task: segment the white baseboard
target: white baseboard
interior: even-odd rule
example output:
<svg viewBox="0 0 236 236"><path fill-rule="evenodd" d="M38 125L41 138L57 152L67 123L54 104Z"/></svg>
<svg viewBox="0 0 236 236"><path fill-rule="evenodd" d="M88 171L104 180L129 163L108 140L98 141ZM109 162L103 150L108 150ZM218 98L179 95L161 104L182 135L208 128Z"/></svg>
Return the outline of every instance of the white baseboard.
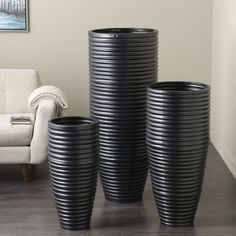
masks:
<svg viewBox="0 0 236 236"><path fill-rule="evenodd" d="M211 129L211 141L214 146L220 155L221 157L224 161L228 168L231 172L233 175L235 179L236 177L236 157L233 156L227 149L224 143L216 134L214 131L214 130Z"/></svg>

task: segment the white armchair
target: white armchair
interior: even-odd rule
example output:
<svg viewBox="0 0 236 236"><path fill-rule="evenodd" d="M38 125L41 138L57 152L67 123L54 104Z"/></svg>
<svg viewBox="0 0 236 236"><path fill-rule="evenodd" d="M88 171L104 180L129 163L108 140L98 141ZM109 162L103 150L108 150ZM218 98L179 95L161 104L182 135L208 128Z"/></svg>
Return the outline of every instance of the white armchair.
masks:
<svg viewBox="0 0 236 236"><path fill-rule="evenodd" d="M28 98L32 91L40 86L40 80L36 70L10 69L0 69L0 164L20 164L21 173L22 173L24 181L28 181L28 168L29 164L41 164L47 157L48 129L48 121L56 116L56 103L50 100L41 101L37 109L33 110L28 107ZM32 121L32 125L13 125L9 122L12 116L25 116L30 117Z"/></svg>

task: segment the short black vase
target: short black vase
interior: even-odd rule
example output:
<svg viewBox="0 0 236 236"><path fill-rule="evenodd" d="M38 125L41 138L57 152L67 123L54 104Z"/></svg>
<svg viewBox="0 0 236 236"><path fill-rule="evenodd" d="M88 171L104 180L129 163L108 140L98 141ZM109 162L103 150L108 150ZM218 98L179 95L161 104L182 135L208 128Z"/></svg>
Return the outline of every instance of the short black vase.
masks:
<svg viewBox="0 0 236 236"><path fill-rule="evenodd" d="M111 28L109 29L98 29L89 32L89 55L90 77L90 108L91 116L99 120L100 152L100 163L99 167L100 175L106 199L111 201L120 203L141 201L148 170L148 162L146 145L145 140L146 118L146 87L157 80L157 72L158 32L153 29L125 28Z"/></svg>
<svg viewBox="0 0 236 236"><path fill-rule="evenodd" d="M49 122L49 145L48 149L49 163L51 178L59 220L62 228L70 230L81 230L90 228L90 223L93 207L97 183L98 161L99 146L98 127L97 121L89 118L79 117L63 117L61 118L56 118Z"/></svg>
<svg viewBox="0 0 236 236"><path fill-rule="evenodd" d="M185 82L163 82L153 84L148 88L147 109L147 140L149 163L152 182L152 187L161 222L162 224L172 226L189 226L193 225L194 219L201 193L209 140L209 123L210 101L210 90L209 86L201 83Z"/></svg>

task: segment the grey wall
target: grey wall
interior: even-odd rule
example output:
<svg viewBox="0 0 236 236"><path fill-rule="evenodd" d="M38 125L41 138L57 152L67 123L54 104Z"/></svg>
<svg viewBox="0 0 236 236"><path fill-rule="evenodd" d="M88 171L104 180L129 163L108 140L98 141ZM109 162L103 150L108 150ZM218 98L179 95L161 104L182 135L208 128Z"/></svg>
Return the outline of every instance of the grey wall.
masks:
<svg viewBox="0 0 236 236"><path fill-rule="evenodd" d="M30 0L30 33L0 33L0 68L36 68L39 72L41 76L43 84L52 84L61 87L67 94L70 100L70 105L69 114L88 114L88 42L87 31L90 29L108 27L148 27L160 29L159 80L192 80L210 83L211 39L212 0L150 0L146 1L138 0L101 0L97 1L85 0Z"/></svg>
<svg viewBox="0 0 236 236"><path fill-rule="evenodd" d="M230 0L225 1L219 0L214 0L213 34L212 66L212 78L211 82L212 88L212 105L211 118L211 138L214 145L235 177L236 179L236 144L235 146L236 138L236 13L236 0Z"/></svg>

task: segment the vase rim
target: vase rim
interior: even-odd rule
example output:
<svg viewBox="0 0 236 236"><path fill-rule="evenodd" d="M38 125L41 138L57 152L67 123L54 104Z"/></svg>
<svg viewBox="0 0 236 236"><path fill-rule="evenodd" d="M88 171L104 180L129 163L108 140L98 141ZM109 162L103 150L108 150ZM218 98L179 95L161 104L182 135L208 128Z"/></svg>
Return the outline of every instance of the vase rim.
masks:
<svg viewBox="0 0 236 236"><path fill-rule="evenodd" d="M98 122L96 119L88 117L78 116L63 116L65 117L60 117L53 119L49 121L49 126L52 128L69 128L84 129L95 126L98 126Z"/></svg>
<svg viewBox="0 0 236 236"><path fill-rule="evenodd" d="M147 28L99 28L101 29L98 29L90 30L88 34L100 37L111 37L113 38L123 36L130 37L128 36L142 37L159 34L157 29Z"/></svg>
<svg viewBox="0 0 236 236"><path fill-rule="evenodd" d="M202 94L209 93L210 91L210 86L204 83L188 81L169 81L165 82L157 82L152 84L148 87L148 91L156 93L167 94L178 94L182 95L195 94Z"/></svg>

